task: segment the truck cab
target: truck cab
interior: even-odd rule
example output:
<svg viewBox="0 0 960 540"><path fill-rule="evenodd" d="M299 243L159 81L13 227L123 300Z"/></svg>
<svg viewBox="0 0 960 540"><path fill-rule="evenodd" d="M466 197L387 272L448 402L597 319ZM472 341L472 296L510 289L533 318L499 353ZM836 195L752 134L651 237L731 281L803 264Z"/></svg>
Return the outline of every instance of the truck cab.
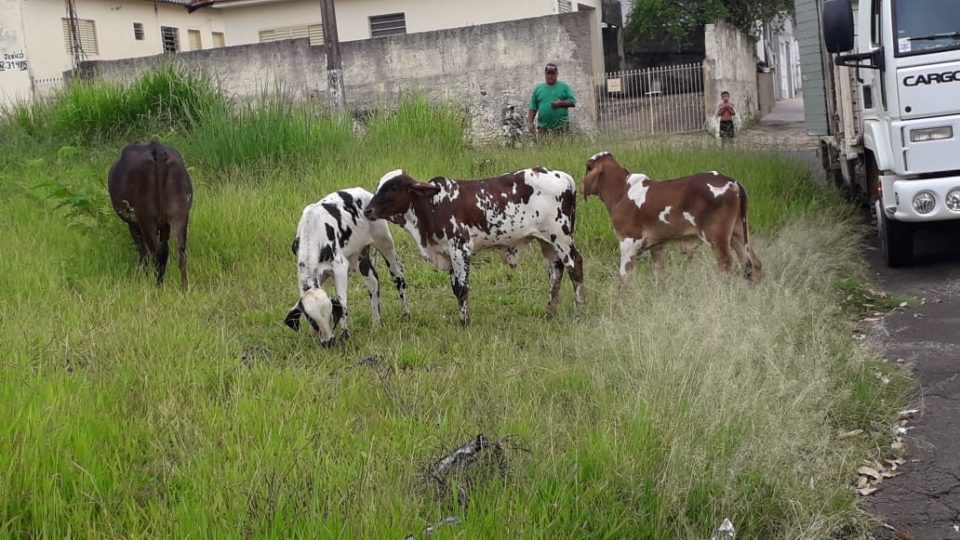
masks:
<svg viewBox="0 0 960 540"><path fill-rule="evenodd" d="M883 252L890 267L909 263L913 252L913 231L919 224L960 219L960 0L860 0L854 7L849 0L826 0L822 6L822 34L826 50L834 55L831 76L836 113L830 141L835 147L832 154L848 163L841 166L843 175L865 202L871 205L876 213Z"/></svg>

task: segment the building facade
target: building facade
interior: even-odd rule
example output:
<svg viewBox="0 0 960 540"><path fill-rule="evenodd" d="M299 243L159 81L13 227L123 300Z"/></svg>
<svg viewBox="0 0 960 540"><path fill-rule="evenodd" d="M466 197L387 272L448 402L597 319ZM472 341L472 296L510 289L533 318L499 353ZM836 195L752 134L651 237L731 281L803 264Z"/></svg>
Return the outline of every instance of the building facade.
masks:
<svg viewBox="0 0 960 540"><path fill-rule="evenodd" d="M0 0L4 16L0 21L0 96L0 104L35 99L62 85L62 74L72 69L78 60L112 60L306 37L315 45L323 44L320 2L316 0L234 0L214 1L194 0L193 12L188 12L188 0ZM601 0L487 0L480 2L461 0L336 0L336 10L340 41L351 41L508 21L576 11L590 11L593 72L604 71L604 49L602 27ZM72 5L74 17L67 16Z"/></svg>

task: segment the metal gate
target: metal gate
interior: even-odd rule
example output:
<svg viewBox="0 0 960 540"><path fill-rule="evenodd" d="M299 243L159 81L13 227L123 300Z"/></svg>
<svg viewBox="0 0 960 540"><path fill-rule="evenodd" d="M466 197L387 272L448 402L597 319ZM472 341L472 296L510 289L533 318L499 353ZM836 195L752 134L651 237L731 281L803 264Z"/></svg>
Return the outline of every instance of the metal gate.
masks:
<svg viewBox="0 0 960 540"><path fill-rule="evenodd" d="M597 95L597 124L600 131L607 133L667 134L700 131L704 129L706 119L703 84L703 63L688 64L607 73L596 76L594 85Z"/></svg>

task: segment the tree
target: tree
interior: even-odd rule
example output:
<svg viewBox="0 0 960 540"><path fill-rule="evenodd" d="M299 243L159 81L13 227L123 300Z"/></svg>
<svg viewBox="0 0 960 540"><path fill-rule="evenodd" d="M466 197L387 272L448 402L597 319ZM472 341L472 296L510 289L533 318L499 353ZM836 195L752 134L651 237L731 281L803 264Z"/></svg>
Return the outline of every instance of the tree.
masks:
<svg viewBox="0 0 960 540"><path fill-rule="evenodd" d="M627 38L635 43L650 39L668 37L677 45L683 45L695 30L706 24L720 20L730 23L748 35L757 36L757 22L771 22L778 14L794 12L794 0L635 0L626 28Z"/></svg>

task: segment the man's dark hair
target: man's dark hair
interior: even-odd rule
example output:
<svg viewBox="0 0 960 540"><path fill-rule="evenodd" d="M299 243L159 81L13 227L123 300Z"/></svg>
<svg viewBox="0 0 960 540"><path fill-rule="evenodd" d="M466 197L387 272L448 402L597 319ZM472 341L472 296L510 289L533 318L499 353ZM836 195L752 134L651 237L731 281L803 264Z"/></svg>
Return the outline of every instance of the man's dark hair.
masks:
<svg viewBox="0 0 960 540"><path fill-rule="evenodd" d="M727 91L722 91L721 93L721 97L726 96L724 95L728 96L731 94Z"/></svg>

